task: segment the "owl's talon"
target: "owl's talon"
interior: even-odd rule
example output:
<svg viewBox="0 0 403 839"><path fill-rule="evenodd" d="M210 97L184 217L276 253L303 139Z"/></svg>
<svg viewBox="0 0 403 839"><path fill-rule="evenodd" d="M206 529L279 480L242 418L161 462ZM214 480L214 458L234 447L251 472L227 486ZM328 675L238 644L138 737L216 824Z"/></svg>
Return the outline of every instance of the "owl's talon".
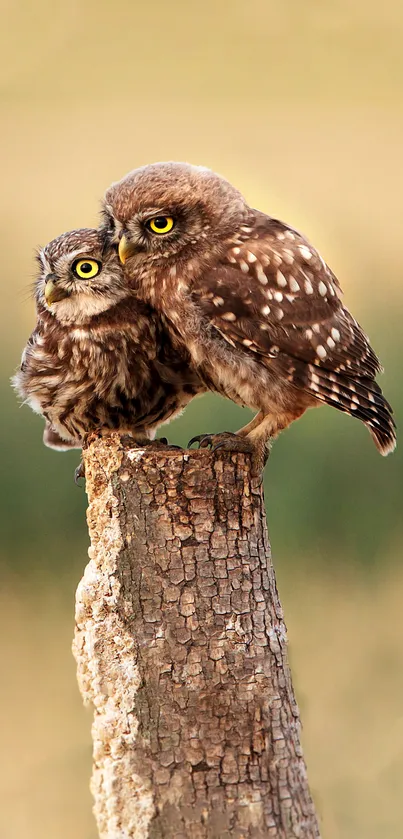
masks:
<svg viewBox="0 0 403 839"><path fill-rule="evenodd" d="M230 432L223 432L216 434L204 434L193 437L189 442L189 447L195 442L199 442L199 449L208 448L212 453L219 450L244 453L252 455L252 476L260 478L268 457L269 451L263 441L255 442L249 439Z"/></svg>
<svg viewBox="0 0 403 839"><path fill-rule="evenodd" d="M196 435L189 440L188 443L187 447L190 448L191 448L192 444L196 442L200 443L200 442L204 435Z"/></svg>
<svg viewBox="0 0 403 839"><path fill-rule="evenodd" d="M77 486L81 486L80 482L79 484L80 479L85 479L85 469L84 462L81 460L74 473L74 481Z"/></svg>
<svg viewBox="0 0 403 839"><path fill-rule="evenodd" d="M189 440L187 448L192 448L190 447L194 444L192 443L199 443L199 447L200 449L200 444L205 438L209 436L210 435L203 434L199 434L201 435L196 435Z"/></svg>
<svg viewBox="0 0 403 839"><path fill-rule="evenodd" d="M182 446L177 446L173 443L169 443L168 437L158 437L158 440L151 440L151 444L157 445L157 447L160 442L166 449L177 449L182 450Z"/></svg>
<svg viewBox="0 0 403 839"><path fill-rule="evenodd" d="M194 436L188 443L189 449L193 443L198 442L199 444L199 449L208 448L213 451L218 447L224 446L228 443L228 450L239 450L237 441L241 439L235 434L231 432L223 432L215 434L203 434Z"/></svg>
<svg viewBox="0 0 403 839"><path fill-rule="evenodd" d="M170 443L167 437L161 437L152 442L156 443L156 444L160 443L169 448L173 449L182 450L182 447L178 445Z"/></svg>
<svg viewBox="0 0 403 839"><path fill-rule="evenodd" d="M209 448L212 444L212 439L218 435L205 433L204 434L196 435L189 440L188 445L189 449L194 443L198 443L198 449L205 448Z"/></svg>

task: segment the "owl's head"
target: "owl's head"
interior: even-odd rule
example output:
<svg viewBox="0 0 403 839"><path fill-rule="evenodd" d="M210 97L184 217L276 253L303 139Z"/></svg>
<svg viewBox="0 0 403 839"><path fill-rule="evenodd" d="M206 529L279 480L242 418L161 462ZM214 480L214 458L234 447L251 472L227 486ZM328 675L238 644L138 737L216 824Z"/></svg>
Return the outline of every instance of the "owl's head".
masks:
<svg viewBox="0 0 403 839"><path fill-rule="evenodd" d="M87 322L93 317L115 305L129 293L116 250L104 247L104 239L96 229L80 229L65 233L56 238L39 251L37 258L40 268L40 272L35 285L35 295L38 308L45 308L62 324L81 324Z"/></svg>
<svg viewBox="0 0 403 839"><path fill-rule="evenodd" d="M241 194L227 181L208 169L183 163L170 162L153 164L134 170L107 190L103 206L103 229L109 241L118 245L120 258L123 263L130 258L135 258L135 265L154 263L172 258L176 261L183 251L188 256L199 256L216 251L221 247L226 237L233 235L248 212L247 206Z"/></svg>

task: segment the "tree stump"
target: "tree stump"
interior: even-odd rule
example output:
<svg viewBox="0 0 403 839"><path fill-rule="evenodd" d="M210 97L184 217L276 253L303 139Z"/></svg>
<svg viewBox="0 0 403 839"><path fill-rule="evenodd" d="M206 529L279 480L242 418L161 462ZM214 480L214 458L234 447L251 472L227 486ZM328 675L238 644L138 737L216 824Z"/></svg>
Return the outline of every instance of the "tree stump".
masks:
<svg viewBox="0 0 403 839"><path fill-rule="evenodd" d="M316 839L320 836L300 744L300 721L287 659L285 627L270 555L262 487L251 475L249 455L201 451L183 451L161 446L138 449L131 438L114 435L92 440L84 452L90 538L89 561L77 590L75 650L81 696L94 707L92 790L99 833L102 839L280 839Z"/></svg>

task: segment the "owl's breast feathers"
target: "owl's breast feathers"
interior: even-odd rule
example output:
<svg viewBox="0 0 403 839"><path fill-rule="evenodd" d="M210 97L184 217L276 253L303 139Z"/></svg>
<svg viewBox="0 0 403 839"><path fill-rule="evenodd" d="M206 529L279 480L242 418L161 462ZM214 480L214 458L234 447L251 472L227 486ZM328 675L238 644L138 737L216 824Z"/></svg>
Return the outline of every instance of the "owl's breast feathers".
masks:
<svg viewBox="0 0 403 839"><path fill-rule="evenodd" d="M168 340L164 340L161 328L148 307L137 301L135 308L122 303L80 327L61 326L51 314L43 309L39 312L37 325L24 351L20 370L14 379L15 388L36 412L43 414L62 439L80 441L89 431L109 428L147 436L149 432L181 410L203 386L194 374L187 372L187 360L175 353Z"/></svg>

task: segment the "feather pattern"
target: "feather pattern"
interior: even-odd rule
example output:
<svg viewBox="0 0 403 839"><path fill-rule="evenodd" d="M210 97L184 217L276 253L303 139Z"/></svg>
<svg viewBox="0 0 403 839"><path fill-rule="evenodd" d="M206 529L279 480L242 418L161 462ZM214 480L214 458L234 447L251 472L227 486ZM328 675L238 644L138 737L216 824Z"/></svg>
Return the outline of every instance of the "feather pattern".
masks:
<svg viewBox="0 0 403 839"><path fill-rule="evenodd" d="M114 250L105 258L102 254L98 231L85 230L63 235L48 245L40 254L41 273L36 286L37 323L24 351L20 368L13 380L15 388L23 399L46 420L44 439L46 445L60 449L81 446L85 435L92 431L118 430L144 440L154 437L157 427L179 413L194 396L206 388L190 365L190 354L181 347L175 347L152 308L137 298L122 280L122 272ZM103 269L90 286L87 281L80 289L71 274L70 266L77 253L85 253L85 258L104 258ZM65 296L50 306L46 305L43 290L50 275L53 284L67 292Z"/></svg>
<svg viewBox="0 0 403 839"><path fill-rule="evenodd" d="M270 219L262 221L259 214L253 237L229 248L219 264L205 274L191 289L191 297L210 324L233 347L254 355L274 373L290 384L312 395L318 400L359 418L368 425L379 448L384 452L394 447L395 425L390 407L374 377L382 368L362 329L342 303L340 284L317 252L300 234L278 221Z"/></svg>
<svg viewBox="0 0 403 839"><path fill-rule="evenodd" d="M189 351L192 364L208 388L259 411L261 423L244 432L259 445L286 427L307 409L325 403L358 418L366 424L383 455L394 449L396 438L392 410L374 379L382 367L365 334L343 303L339 281L318 252L302 234L286 224L252 208L232 185L210 170L179 163L159 163L134 170L108 189L104 203L104 229L108 242L117 244L123 236L128 258L124 274L136 294L155 308L171 333ZM157 211L176 222L168 236L151 236L143 221Z"/></svg>

